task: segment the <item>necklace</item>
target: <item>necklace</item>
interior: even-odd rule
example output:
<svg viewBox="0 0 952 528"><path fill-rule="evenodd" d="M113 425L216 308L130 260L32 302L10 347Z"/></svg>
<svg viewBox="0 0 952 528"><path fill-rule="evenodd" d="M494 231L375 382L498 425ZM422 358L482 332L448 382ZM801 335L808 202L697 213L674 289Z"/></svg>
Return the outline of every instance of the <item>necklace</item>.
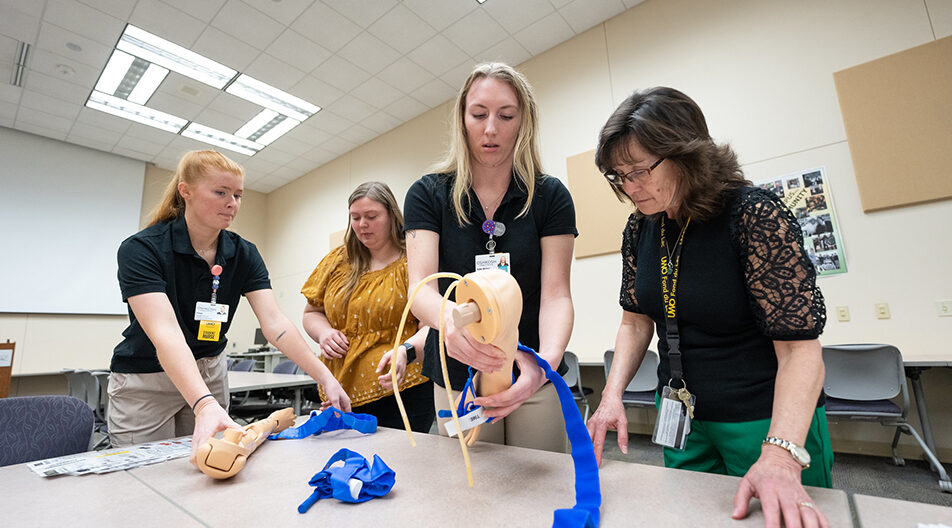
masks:
<svg viewBox="0 0 952 528"><path fill-rule="evenodd" d="M496 197L492 202L488 202L482 206L486 213L494 207L498 206L505 194L507 190L503 190L503 192ZM479 201L482 203L482 200ZM478 198L478 193L477 196Z"/></svg>
<svg viewBox="0 0 952 528"><path fill-rule="evenodd" d="M674 256L678 254L678 248L681 246L687 226L690 222L690 217L681 230L676 243L671 247L669 247L664 236L664 224L666 221L663 217L661 220L662 224L661 228L662 238L662 245L667 253L668 259L666 269L666 274L669 275L673 273L675 263L674 260Z"/></svg>

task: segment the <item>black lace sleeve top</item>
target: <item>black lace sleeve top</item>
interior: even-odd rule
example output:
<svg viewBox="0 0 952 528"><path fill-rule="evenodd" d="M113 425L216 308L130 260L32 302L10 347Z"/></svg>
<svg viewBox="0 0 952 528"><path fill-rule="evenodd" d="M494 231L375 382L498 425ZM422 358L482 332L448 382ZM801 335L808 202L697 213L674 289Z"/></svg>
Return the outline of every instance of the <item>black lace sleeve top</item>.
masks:
<svg viewBox="0 0 952 528"><path fill-rule="evenodd" d="M772 341L817 339L824 327L826 316L822 294L816 285L816 274L802 246L801 230L795 218L776 196L762 189L749 187L729 193L723 211L710 221L690 223L685 233L680 263L677 301L685 380L697 399L695 414L698 419L732 422L756 420L770 417L777 364ZM645 314L655 322L659 338L659 387L670 379L660 277L660 220L631 216L625 228L622 246L622 280L619 303L627 311ZM665 230L672 239L682 230L678 223L665 219Z"/></svg>

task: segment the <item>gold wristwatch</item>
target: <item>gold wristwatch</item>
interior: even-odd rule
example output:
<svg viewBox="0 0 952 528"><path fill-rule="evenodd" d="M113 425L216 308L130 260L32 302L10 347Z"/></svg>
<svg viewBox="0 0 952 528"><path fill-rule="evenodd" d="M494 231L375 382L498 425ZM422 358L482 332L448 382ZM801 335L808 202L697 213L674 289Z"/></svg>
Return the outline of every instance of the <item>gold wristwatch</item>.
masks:
<svg viewBox="0 0 952 528"><path fill-rule="evenodd" d="M767 436L761 445L774 445L783 448L790 452L794 460L804 469L810 468L811 457L809 453L805 448L783 439L776 437Z"/></svg>

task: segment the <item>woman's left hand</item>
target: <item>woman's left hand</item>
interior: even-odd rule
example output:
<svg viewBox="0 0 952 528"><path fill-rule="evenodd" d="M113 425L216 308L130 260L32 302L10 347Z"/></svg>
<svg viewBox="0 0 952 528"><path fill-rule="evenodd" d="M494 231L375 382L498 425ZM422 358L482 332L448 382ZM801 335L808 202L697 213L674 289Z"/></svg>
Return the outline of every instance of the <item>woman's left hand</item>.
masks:
<svg viewBox="0 0 952 528"><path fill-rule="evenodd" d="M332 406L344 412L351 412L351 400L339 382L333 376L321 383L321 387L327 399L322 401L321 408L323 410Z"/></svg>
<svg viewBox="0 0 952 528"><path fill-rule="evenodd" d="M829 522L823 513L818 510L801 484L801 467L790 455L779 450L770 449L763 452L755 464L751 466L741 481L734 499L733 519L741 519L747 516L750 498L756 497L760 499L766 528L779 528L783 526L790 528L829 528Z"/></svg>
<svg viewBox="0 0 952 528"><path fill-rule="evenodd" d="M534 357L529 354L517 351L514 363L519 367L520 374L513 385L504 391L494 395L479 397L474 400L475 404L484 408L483 415L492 418L503 418L515 410L527 400L545 383L546 379L542 370L536 363Z"/></svg>
<svg viewBox="0 0 952 528"><path fill-rule="evenodd" d="M384 354L379 363L376 370L378 374L378 382L385 390L393 390L392 378L390 374L390 365L393 354L393 349ZM396 358L394 365L397 382L398 384L402 383L406 368L407 363L406 348L402 345L397 348Z"/></svg>

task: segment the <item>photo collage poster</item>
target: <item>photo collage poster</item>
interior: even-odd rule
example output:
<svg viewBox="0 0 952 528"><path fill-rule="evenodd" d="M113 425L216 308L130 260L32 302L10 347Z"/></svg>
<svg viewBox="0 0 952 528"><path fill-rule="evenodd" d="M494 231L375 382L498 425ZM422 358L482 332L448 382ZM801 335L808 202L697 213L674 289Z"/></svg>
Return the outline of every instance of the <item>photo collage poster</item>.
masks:
<svg viewBox="0 0 952 528"><path fill-rule="evenodd" d="M782 176L775 179L757 181L755 185L775 193L794 214L802 230L805 249L819 276L823 276L847 272L843 242L834 210L830 191L826 183L826 167L820 167Z"/></svg>

